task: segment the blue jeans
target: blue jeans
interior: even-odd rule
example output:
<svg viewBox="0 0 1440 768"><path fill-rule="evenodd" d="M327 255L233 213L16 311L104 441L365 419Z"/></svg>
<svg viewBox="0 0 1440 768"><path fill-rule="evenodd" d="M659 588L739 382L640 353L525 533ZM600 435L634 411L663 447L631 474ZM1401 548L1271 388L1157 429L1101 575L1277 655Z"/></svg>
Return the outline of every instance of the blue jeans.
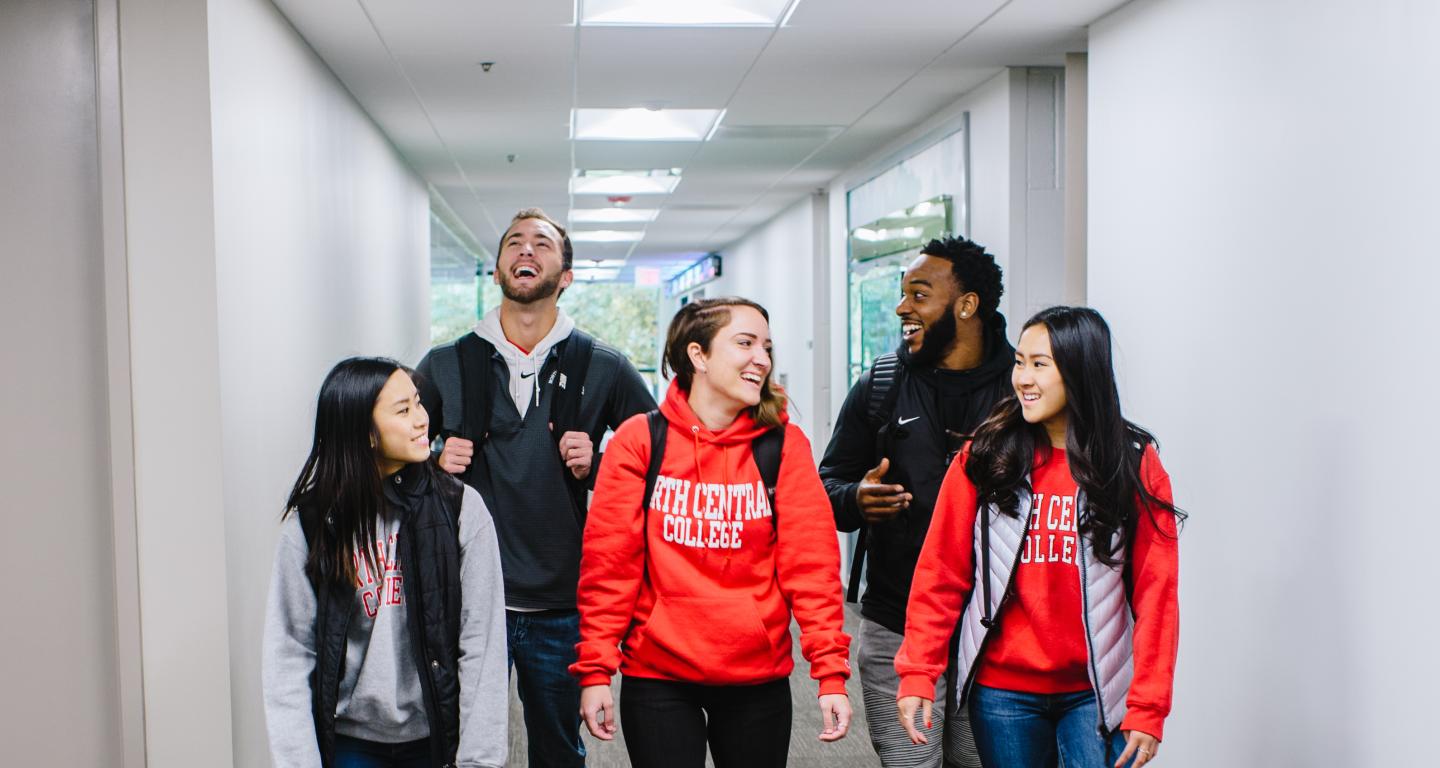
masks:
<svg viewBox="0 0 1440 768"><path fill-rule="evenodd" d="M581 720L579 714L580 688L576 679L569 674L568 666L576 660L575 646L579 641L579 617L577 611L550 610L537 612L507 611L508 657L516 675L519 695L523 708L528 744L529 765L533 768L583 768L586 752L580 737Z"/></svg>
<svg viewBox="0 0 1440 768"><path fill-rule="evenodd" d="M1035 694L992 688L974 684L970 694L971 721L982 765L1008 768L1112 768L1124 749L1125 740L1118 730L1103 738L1099 731L1099 717L1094 693L1090 691L1061 694Z"/></svg>
<svg viewBox="0 0 1440 768"><path fill-rule="evenodd" d="M334 768L429 768L432 764L429 739L392 744L367 741L336 734L335 741Z"/></svg>

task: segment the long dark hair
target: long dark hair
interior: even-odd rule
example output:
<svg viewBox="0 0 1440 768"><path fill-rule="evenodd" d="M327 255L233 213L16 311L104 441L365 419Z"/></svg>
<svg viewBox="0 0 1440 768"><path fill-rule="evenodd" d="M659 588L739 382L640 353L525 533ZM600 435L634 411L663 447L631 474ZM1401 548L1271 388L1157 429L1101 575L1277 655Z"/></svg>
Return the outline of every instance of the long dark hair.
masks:
<svg viewBox="0 0 1440 768"><path fill-rule="evenodd" d="M1067 418L1066 451L1070 472L1085 495L1085 508L1079 511L1080 532L1089 534L1096 557L1110 566L1122 562L1140 515L1138 501L1175 515L1180 523L1187 516L1174 505L1154 497L1140 479L1140 464L1145 447L1157 441L1151 433L1123 417L1113 368L1110 329L1101 315L1091 308L1058 306L1043 310L1028 320L1022 330L1041 324L1048 331L1053 358L1065 388ZM994 504L1004 515L1019 516L1019 489L1029 490L1029 478L1038 446L1042 461L1048 459L1050 444L1043 425L1025 423L1018 396L1004 397L977 431L965 471L977 489L980 504Z"/></svg>
<svg viewBox="0 0 1440 768"><path fill-rule="evenodd" d="M355 357L337 362L323 381L317 403L313 445L286 503L285 517L291 514L312 515L320 524L314 525L305 572L315 582L354 586L357 582L357 548L371 570L375 570L376 519L389 516L378 462L373 412L379 393L397 369L412 375L409 369L391 359Z"/></svg>
<svg viewBox="0 0 1440 768"><path fill-rule="evenodd" d="M742 306L756 309L768 323L769 317L767 310L755 301L737 297L694 300L681 307L670 323L664 350L663 369L674 376L680 388L688 393L694 378L695 370L687 351L688 345L694 341L708 354L712 342L720 330L730 322L732 307ZM768 427L778 426L787 404L786 395L772 384L775 361L773 349L769 353L771 365L762 383L760 403L747 409L757 424Z"/></svg>

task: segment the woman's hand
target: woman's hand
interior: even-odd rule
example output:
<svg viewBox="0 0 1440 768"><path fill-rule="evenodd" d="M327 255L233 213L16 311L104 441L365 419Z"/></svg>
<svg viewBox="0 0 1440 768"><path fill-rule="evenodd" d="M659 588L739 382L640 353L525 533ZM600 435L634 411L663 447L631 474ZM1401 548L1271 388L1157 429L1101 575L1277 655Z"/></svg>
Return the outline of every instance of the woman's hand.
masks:
<svg viewBox="0 0 1440 768"><path fill-rule="evenodd" d="M1126 738L1126 747L1115 764L1115 768L1122 768L1129 765L1133 768L1138 768L1147 764L1155 758L1158 752L1159 740L1148 734L1135 730L1121 731ZM1132 757L1135 759L1132 765L1129 761Z"/></svg>
<svg viewBox="0 0 1440 768"><path fill-rule="evenodd" d="M599 740L612 741L617 730L613 695L609 685L593 685L582 688L580 703L580 713L590 733Z"/></svg>
<svg viewBox="0 0 1440 768"><path fill-rule="evenodd" d="M916 696L908 696L898 699L898 716L913 744L927 744L929 739L914 726L916 711L923 708L923 719L924 727L928 730L932 725L932 719L933 701Z"/></svg>
<svg viewBox="0 0 1440 768"><path fill-rule="evenodd" d="M818 702L822 717L823 730L819 735L819 740L826 742L833 742L842 739L847 733L852 717L852 710L847 694L828 694L819 696Z"/></svg>

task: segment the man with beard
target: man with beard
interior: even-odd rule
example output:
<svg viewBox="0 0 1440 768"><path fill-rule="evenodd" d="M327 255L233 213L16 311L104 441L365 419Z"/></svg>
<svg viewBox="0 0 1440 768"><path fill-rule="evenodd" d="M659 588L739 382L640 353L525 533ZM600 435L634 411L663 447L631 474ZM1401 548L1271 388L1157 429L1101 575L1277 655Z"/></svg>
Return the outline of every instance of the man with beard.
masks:
<svg viewBox="0 0 1440 768"><path fill-rule="evenodd" d="M622 353L581 332L556 302L573 280L573 249L564 229L537 208L519 211L500 240L494 279L504 294L500 306L485 315L470 334L431 350L417 367L422 402L430 413L431 438L445 437L439 461L441 467L479 490L494 521L499 538L506 597L509 655L516 672L529 744L529 766L584 766L585 750L579 735L579 684L568 672L579 638L576 592L587 497L601 458L595 451L607 429L615 428L628 417L657 407L643 379Z"/></svg>
<svg viewBox="0 0 1440 768"><path fill-rule="evenodd" d="M965 713L946 714L949 680L941 680L935 700L934 721L944 726L944 738L930 738L928 744L913 745L895 715L899 680L892 663L902 641L911 582L941 482L952 459L999 399L1009 395L1014 350L1005 336L1005 319L997 310L1002 291L1000 267L982 247L961 237L930 241L902 275L902 296L897 308L903 339L897 352L880 357L858 380L842 405L834 433L819 468L839 531L861 531L852 563L848 600L855 601L863 566L866 579L856 653L872 743L885 768L901 766L980 766Z"/></svg>

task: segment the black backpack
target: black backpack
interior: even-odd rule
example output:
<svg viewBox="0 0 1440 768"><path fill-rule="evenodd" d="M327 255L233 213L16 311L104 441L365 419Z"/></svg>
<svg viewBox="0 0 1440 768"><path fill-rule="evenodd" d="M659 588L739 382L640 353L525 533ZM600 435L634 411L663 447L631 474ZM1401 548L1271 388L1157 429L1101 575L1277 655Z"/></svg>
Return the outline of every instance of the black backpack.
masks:
<svg viewBox="0 0 1440 768"><path fill-rule="evenodd" d="M447 436L454 435L473 441L478 451L488 436L491 411L491 360L495 350L493 344L474 333L467 333L454 345L459 375L459 392L441 392ZM579 414L585 379L595 346L594 338L576 328L558 350L558 363L546 374L545 385L558 387L551 398L549 420L554 425L553 434L556 441L567 431L580 431ZM588 499L589 479L578 480L567 470L564 476L582 526ZM478 462L471 465L470 472L478 466ZM450 425L458 425L458 429L449 429ZM467 407L468 402L479 407ZM466 481L471 479L467 470Z"/></svg>
<svg viewBox="0 0 1440 768"><path fill-rule="evenodd" d="M893 416L899 392L898 382L905 373L897 354L892 352L877 357L871 366L866 405L866 419L872 433L878 436ZM851 569L847 585L846 600L853 603L858 601L868 539L868 525L860 526L851 560ZM885 454L883 447L876 454Z"/></svg>
<svg viewBox="0 0 1440 768"><path fill-rule="evenodd" d="M776 525L775 516L779 513L776 504L776 489L782 456L785 428L781 426L767 430L752 441L752 456L765 486L771 510L772 526ZM644 495L641 502L643 516L648 521L649 504L664 456L669 423L657 408L647 413L647 419L650 436L650 455L646 476Z"/></svg>

